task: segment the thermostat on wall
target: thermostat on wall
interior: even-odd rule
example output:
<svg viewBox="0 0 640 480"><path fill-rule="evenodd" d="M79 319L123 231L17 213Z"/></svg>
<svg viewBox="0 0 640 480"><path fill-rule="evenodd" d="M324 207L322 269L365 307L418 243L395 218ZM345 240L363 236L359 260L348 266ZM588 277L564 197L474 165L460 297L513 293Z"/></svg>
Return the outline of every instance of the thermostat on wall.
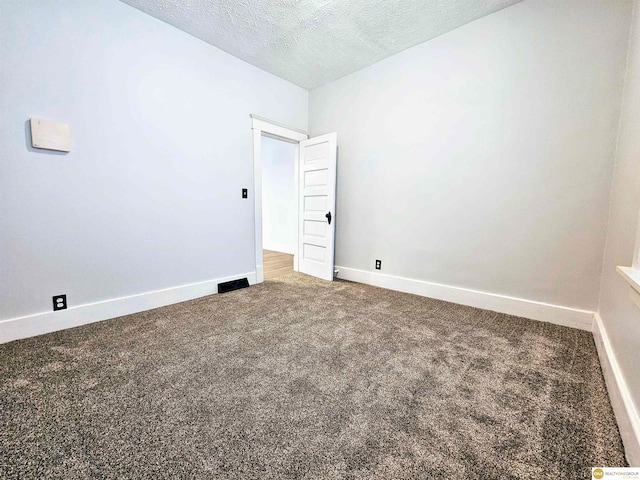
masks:
<svg viewBox="0 0 640 480"><path fill-rule="evenodd" d="M32 146L35 148L66 152L70 152L70 132L69 125L65 123L61 123L43 119L31 118L30 121Z"/></svg>

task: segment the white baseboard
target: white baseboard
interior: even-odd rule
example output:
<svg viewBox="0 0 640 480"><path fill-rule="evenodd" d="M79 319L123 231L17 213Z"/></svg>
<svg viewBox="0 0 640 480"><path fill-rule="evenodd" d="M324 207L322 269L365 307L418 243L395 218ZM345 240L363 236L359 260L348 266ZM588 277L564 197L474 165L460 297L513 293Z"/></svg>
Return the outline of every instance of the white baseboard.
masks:
<svg viewBox="0 0 640 480"><path fill-rule="evenodd" d="M88 304L71 307L65 310L47 312L0 321L0 343L3 343L61 330L156 308L217 293L218 283L224 282L246 277L251 285L256 284L256 272L250 272L227 277L190 284Z"/></svg>
<svg viewBox="0 0 640 480"><path fill-rule="evenodd" d="M262 265L257 265L256 268L256 279L255 283L263 283L264 281L264 266Z"/></svg>
<svg viewBox="0 0 640 480"><path fill-rule="evenodd" d="M640 414L636 408L632 396L617 360L600 315L596 313L593 333L603 373L624 446L627 460L632 467L640 467Z"/></svg>
<svg viewBox="0 0 640 480"><path fill-rule="evenodd" d="M575 328L592 331L594 312L495 294L400 277L339 266L335 266L339 271L338 278L413 294L484 309Z"/></svg>
<svg viewBox="0 0 640 480"><path fill-rule="evenodd" d="M294 253L294 247L290 245L276 243L278 244L263 244L263 249L266 250L293 255Z"/></svg>

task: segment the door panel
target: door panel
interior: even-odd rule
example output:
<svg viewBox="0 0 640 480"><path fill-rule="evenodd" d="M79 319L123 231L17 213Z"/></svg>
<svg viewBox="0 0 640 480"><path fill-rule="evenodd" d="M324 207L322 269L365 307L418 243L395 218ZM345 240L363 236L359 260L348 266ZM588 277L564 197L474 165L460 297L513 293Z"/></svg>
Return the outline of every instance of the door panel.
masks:
<svg viewBox="0 0 640 480"><path fill-rule="evenodd" d="M337 161L337 135L335 132L299 142L300 143L299 194L299 208L298 263L299 271L326 280L333 280L334 270L335 216L336 171Z"/></svg>

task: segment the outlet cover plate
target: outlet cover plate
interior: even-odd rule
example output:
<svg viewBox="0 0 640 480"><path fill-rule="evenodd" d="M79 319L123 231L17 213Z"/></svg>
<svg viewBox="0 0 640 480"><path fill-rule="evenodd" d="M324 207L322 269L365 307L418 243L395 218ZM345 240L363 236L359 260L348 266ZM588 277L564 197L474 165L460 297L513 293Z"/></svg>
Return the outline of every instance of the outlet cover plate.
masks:
<svg viewBox="0 0 640 480"><path fill-rule="evenodd" d="M66 294L62 295L57 295L52 297L53 303L53 310L55 311L67 309L67 301Z"/></svg>

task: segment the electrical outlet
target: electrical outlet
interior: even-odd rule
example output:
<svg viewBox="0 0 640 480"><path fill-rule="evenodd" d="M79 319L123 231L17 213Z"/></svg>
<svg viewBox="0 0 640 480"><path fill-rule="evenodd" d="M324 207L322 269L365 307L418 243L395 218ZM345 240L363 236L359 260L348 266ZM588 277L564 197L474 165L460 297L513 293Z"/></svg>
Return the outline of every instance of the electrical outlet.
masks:
<svg viewBox="0 0 640 480"><path fill-rule="evenodd" d="M67 303L66 294L64 295L60 295L54 296L52 297L53 301L53 310L56 311L60 310L67 309Z"/></svg>
<svg viewBox="0 0 640 480"><path fill-rule="evenodd" d="M375 269L377 270L381 270L381 260L376 260L375 263Z"/></svg>
<svg viewBox="0 0 640 480"><path fill-rule="evenodd" d="M247 199L248 197L248 189L244 188L242 190L242 197L243 199Z"/></svg>

